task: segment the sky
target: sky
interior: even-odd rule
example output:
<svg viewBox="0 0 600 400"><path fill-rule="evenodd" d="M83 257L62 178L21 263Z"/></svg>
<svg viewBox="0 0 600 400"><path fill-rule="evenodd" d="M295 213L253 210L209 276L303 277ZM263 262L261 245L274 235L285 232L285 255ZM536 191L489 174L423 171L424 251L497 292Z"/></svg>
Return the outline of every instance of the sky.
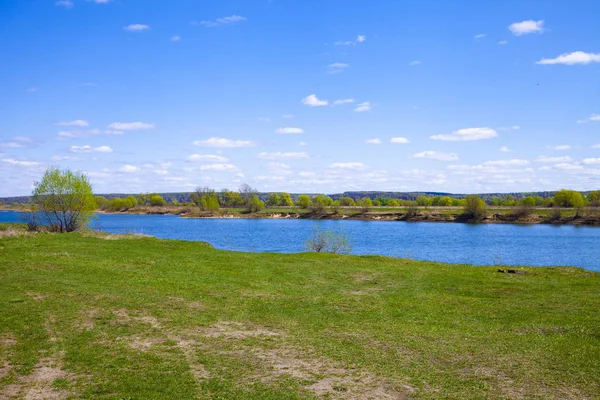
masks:
<svg viewBox="0 0 600 400"><path fill-rule="evenodd" d="M600 189L600 1L376 0L316 1L296 0L2 0L0 8L0 196L27 195L49 165L87 173L96 193L176 192L202 187L235 189L244 182L262 191L337 193L349 190L420 191L467 193Z"/></svg>

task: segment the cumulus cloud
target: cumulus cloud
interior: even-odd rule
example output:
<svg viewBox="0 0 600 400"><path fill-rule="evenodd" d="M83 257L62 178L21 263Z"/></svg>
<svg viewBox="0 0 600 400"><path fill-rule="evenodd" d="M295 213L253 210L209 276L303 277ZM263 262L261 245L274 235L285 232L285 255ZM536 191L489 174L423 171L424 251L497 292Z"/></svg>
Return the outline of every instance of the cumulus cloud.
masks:
<svg viewBox="0 0 600 400"><path fill-rule="evenodd" d="M109 125L108 128L116 130L145 130L154 129L155 125L153 124L141 122L132 122L128 123L116 122Z"/></svg>
<svg viewBox="0 0 600 400"><path fill-rule="evenodd" d="M372 138L374 139L367 139L365 143L369 144L373 144L378 145L382 143L382 141L381 140L377 138Z"/></svg>
<svg viewBox="0 0 600 400"><path fill-rule="evenodd" d="M263 152L258 155L259 158L268 160L285 159L306 159L310 156L305 152L281 152L269 153Z"/></svg>
<svg viewBox="0 0 600 400"><path fill-rule="evenodd" d="M55 125L60 126L72 126L85 127L89 126L89 122L84 120L75 120L71 121L63 121L55 123Z"/></svg>
<svg viewBox="0 0 600 400"><path fill-rule="evenodd" d="M338 162L330 165L330 168L339 169L356 170L360 170L365 168L364 164L360 162Z"/></svg>
<svg viewBox="0 0 600 400"><path fill-rule="evenodd" d="M101 132L100 130L96 129L92 129L90 130L86 130L66 131L62 131L58 133L58 137L63 139L68 138L75 138L86 137L100 134Z"/></svg>
<svg viewBox="0 0 600 400"><path fill-rule="evenodd" d="M536 33L543 33L544 29L544 21L542 20L537 21L531 20L528 20L520 22L516 22L510 25L508 28L514 35L519 36L527 34Z"/></svg>
<svg viewBox="0 0 600 400"><path fill-rule="evenodd" d="M20 148L24 147L24 145L15 141L6 142L4 141L0 141L0 148Z"/></svg>
<svg viewBox="0 0 600 400"><path fill-rule="evenodd" d="M390 139L390 143L397 144L405 144L409 143L409 140L407 138L401 137L394 137Z"/></svg>
<svg viewBox="0 0 600 400"><path fill-rule="evenodd" d="M203 155L197 154L193 154L187 157L188 162L189 161L193 161L194 162L199 161L220 162L226 162L229 160L228 159L222 156L215 155L209 154Z"/></svg>
<svg viewBox="0 0 600 400"><path fill-rule="evenodd" d="M75 145L70 147L70 151L76 153L112 153L113 151L112 147L107 146L103 146L93 147L89 145L79 146L75 146Z"/></svg>
<svg viewBox="0 0 600 400"><path fill-rule="evenodd" d="M594 122L599 122L600 120L600 114L593 114L586 118L587 119L576 121L581 124L581 123Z"/></svg>
<svg viewBox="0 0 600 400"><path fill-rule="evenodd" d="M583 160L583 163L587 165L596 165L600 164L600 158L587 158Z"/></svg>
<svg viewBox="0 0 600 400"><path fill-rule="evenodd" d="M218 172L234 171L238 169L233 165L231 164L218 163L214 163L216 164L210 164L202 165L200 168L201 171L220 171Z"/></svg>
<svg viewBox="0 0 600 400"><path fill-rule="evenodd" d="M342 72L349 67L349 64L345 63L332 63L334 64L330 64L328 67L327 73L332 74L340 73Z"/></svg>
<svg viewBox="0 0 600 400"><path fill-rule="evenodd" d="M197 146L209 147L224 148L231 148L252 147L257 144L251 141L241 140L235 140L217 137L212 137L206 140L193 141L193 144Z"/></svg>
<svg viewBox="0 0 600 400"><path fill-rule="evenodd" d="M325 100L319 100L315 94L312 94L308 96L301 100L302 104L313 107L322 106L327 106L329 101Z"/></svg>
<svg viewBox="0 0 600 400"><path fill-rule="evenodd" d="M16 166L25 167L37 166L41 164L39 162L31 161L16 160L16 159L9 158L7 159L2 159L2 161L8 164Z"/></svg>
<svg viewBox="0 0 600 400"><path fill-rule="evenodd" d="M454 131L450 134L446 134L436 135L430 136L430 139L436 140L449 141L471 141L476 140L489 139L497 136L497 132L493 129L485 127L481 127L477 128L469 128L461 129Z"/></svg>
<svg viewBox="0 0 600 400"><path fill-rule="evenodd" d="M545 163L558 163L571 162L572 160L569 156L555 157L543 156L539 156L536 160L536 162Z"/></svg>
<svg viewBox="0 0 600 400"><path fill-rule="evenodd" d="M358 104L354 110L356 112L366 112L371 110L371 106L369 102L365 102Z"/></svg>
<svg viewBox="0 0 600 400"><path fill-rule="evenodd" d="M278 134L300 134L304 133L304 130L300 128L290 127L285 127L283 128L278 128L275 132Z"/></svg>
<svg viewBox="0 0 600 400"><path fill-rule="evenodd" d="M529 160L517 159L511 159L509 160L502 160L488 161L483 163L484 166L509 167L510 166L525 166L529 164Z"/></svg>
<svg viewBox="0 0 600 400"><path fill-rule="evenodd" d="M202 25L208 27L215 27L225 25L231 25L246 20L246 18L242 16L236 15L232 15L226 17L218 18L214 20L205 21L201 21L198 23L192 23Z"/></svg>
<svg viewBox="0 0 600 400"><path fill-rule="evenodd" d="M570 53L564 53L555 58L550 59L544 58L537 62L537 64L544 65L549 65L560 64L569 65L597 63L600 62L600 53L589 53L581 51L577 51Z"/></svg>
<svg viewBox="0 0 600 400"><path fill-rule="evenodd" d="M336 106L346 104L354 103L355 101L355 99L349 98L348 99L344 99L336 100L332 103L332 106Z"/></svg>
<svg viewBox="0 0 600 400"><path fill-rule="evenodd" d="M454 153L447 153L435 151L425 151L423 152L414 154L413 157L416 158L429 159L439 161L458 161L458 155Z"/></svg>
<svg viewBox="0 0 600 400"><path fill-rule="evenodd" d="M131 173L139 171L139 167L133 165L127 164L118 169L120 170L118 171L129 173Z"/></svg>
<svg viewBox="0 0 600 400"><path fill-rule="evenodd" d="M129 25L124 27L123 29L127 31L134 32L138 32L145 31L150 29L150 26L143 24L131 24Z"/></svg>

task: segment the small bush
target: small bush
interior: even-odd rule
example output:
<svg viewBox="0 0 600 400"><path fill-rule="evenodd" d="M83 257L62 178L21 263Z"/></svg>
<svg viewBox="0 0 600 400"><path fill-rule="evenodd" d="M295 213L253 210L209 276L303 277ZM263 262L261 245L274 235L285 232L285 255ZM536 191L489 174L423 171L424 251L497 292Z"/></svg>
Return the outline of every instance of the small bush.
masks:
<svg viewBox="0 0 600 400"><path fill-rule="evenodd" d="M27 228L27 231L34 232L38 231L41 225L41 220L42 216L40 215L39 211L32 207L21 213L20 220L24 223Z"/></svg>
<svg viewBox="0 0 600 400"><path fill-rule="evenodd" d="M552 222L558 221L561 219L562 215L561 208L556 206L553 208L549 218Z"/></svg>
<svg viewBox="0 0 600 400"><path fill-rule="evenodd" d="M323 252L337 254L346 254L350 253L352 246L346 234L339 230L323 230L316 226L312 235L305 244L306 249L310 252L316 252L321 253Z"/></svg>
<svg viewBox="0 0 600 400"><path fill-rule="evenodd" d="M512 211L510 215L515 219L520 219L528 217L534 213L534 209L533 206L532 206L524 204L522 205L517 207Z"/></svg>
<svg viewBox="0 0 600 400"><path fill-rule="evenodd" d="M465 198L466 205L465 206L463 216L468 220L477 222L482 220L486 217L487 213L486 208L486 203L477 195L467 195Z"/></svg>
<svg viewBox="0 0 600 400"><path fill-rule="evenodd" d="M407 209L406 213L404 215L405 218L411 218L416 217L419 213L419 209L418 207L414 205L410 205Z"/></svg>

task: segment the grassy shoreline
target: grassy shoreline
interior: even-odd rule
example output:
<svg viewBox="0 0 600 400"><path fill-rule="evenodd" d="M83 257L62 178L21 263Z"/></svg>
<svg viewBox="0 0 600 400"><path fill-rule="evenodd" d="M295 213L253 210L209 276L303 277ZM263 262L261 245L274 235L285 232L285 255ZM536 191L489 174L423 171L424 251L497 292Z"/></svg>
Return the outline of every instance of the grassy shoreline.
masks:
<svg viewBox="0 0 600 400"><path fill-rule="evenodd" d="M0 237L0 383L0 397L23 398L44 394L47 398L152 399L315 399L452 399L475 398L500 399L593 399L600 391L600 314L600 274L577 268L515 267L521 274L500 274L495 267L478 267L406 260L375 256L339 256L323 254L256 254L216 250L203 243L162 240L138 236L74 233Z"/></svg>

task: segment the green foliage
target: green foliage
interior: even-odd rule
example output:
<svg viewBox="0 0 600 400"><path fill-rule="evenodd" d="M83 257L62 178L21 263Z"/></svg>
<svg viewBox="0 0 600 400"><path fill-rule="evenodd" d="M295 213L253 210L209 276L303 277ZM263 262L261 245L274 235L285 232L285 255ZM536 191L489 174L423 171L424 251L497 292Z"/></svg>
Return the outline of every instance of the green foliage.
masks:
<svg viewBox="0 0 600 400"><path fill-rule="evenodd" d="M372 201L373 206L377 207L382 205L382 203L380 199L376 199Z"/></svg>
<svg viewBox="0 0 600 400"><path fill-rule="evenodd" d="M556 193L554 198L555 204L561 207L579 208L584 207L585 201L581 193L571 190L563 189Z"/></svg>
<svg viewBox="0 0 600 400"><path fill-rule="evenodd" d="M44 219L53 230L59 232L71 232L84 227L91 216L97 205L92 191L92 187L86 175L82 173L68 170L61 170L55 167L50 167L45 172L40 182L36 182L33 194L33 202L39 210Z"/></svg>
<svg viewBox="0 0 600 400"><path fill-rule="evenodd" d="M96 208L101 209L105 209L108 207L109 201L106 197L100 196L95 196L96 206Z"/></svg>
<svg viewBox="0 0 600 400"><path fill-rule="evenodd" d="M137 200L134 196L130 195L125 198L125 201L128 208L132 208L138 205L138 201Z"/></svg>
<svg viewBox="0 0 600 400"><path fill-rule="evenodd" d="M341 197L339 200L339 205L344 207L348 207L348 206L352 207L357 206L353 198L345 196L347 197Z"/></svg>
<svg viewBox="0 0 600 400"><path fill-rule="evenodd" d="M223 189L220 194L220 204L226 207L240 207L244 205L244 202L239 192L231 191L227 189Z"/></svg>
<svg viewBox="0 0 600 400"><path fill-rule="evenodd" d="M280 194L280 206L285 206L287 207L292 206L294 205L290 194L285 192Z"/></svg>
<svg viewBox="0 0 600 400"><path fill-rule="evenodd" d="M397 207L401 205L400 201L396 199L394 199L390 201L388 205L393 207Z"/></svg>
<svg viewBox="0 0 600 400"><path fill-rule="evenodd" d="M342 230L333 230L329 229L325 230L321 229L316 225L310 238L306 241L305 246L308 251L320 253L323 252L337 254L346 254L350 253L352 246L348 237Z"/></svg>
<svg viewBox="0 0 600 400"><path fill-rule="evenodd" d="M138 204L142 205L146 205L150 204L150 199L152 195L153 194L147 193L141 193L137 195L137 198Z"/></svg>
<svg viewBox="0 0 600 400"><path fill-rule="evenodd" d="M417 205L420 206L428 207L432 205L433 203L433 198L425 196L418 196L416 200Z"/></svg>
<svg viewBox="0 0 600 400"><path fill-rule="evenodd" d="M372 200L368 197L364 197L357 202L357 205L361 207L363 212L367 212L371 209L373 205Z"/></svg>
<svg viewBox="0 0 600 400"><path fill-rule="evenodd" d="M164 206L166 205L166 201L163 198L163 197L157 194L151 194L149 198L149 204L152 206Z"/></svg>
<svg viewBox="0 0 600 400"><path fill-rule="evenodd" d="M198 187L194 193L190 197L194 203L204 211L214 211L220 208L219 198L216 192L212 189L208 187Z"/></svg>
<svg viewBox="0 0 600 400"><path fill-rule="evenodd" d="M486 215L486 203L477 195L467 195L465 198L465 202L466 202L463 215L468 219L472 221L481 221Z"/></svg>
<svg viewBox="0 0 600 400"><path fill-rule="evenodd" d="M304 194L301 194L296 202L296 206L301 207L299 208L305 209L309 207L311 203L311 200L309 196Z"/></svg>
<svg viewBox="0 0 600 400"><path fill-rule="evenodd" d="M281 198L278 193L271 193L269 196L267 203L268 206L276 206L280 205L281 199Z"/></svg>
<svg viewBox="0 0 600 400"><path fill-rule="evenodd" d="M263 209L265 205L263 201L261 201L257 195L256 195L251 198L251 199L247 205L247 207L248 211L252 213L257 212Z"/></svg>
<svg viewBox="0 0 600 400"><path fill-rule="evenodd" d="M593 191L588 194L588 202L589 200L591 206L595 207L599 207L600 205L600 190L596 191Z"/></svg>
<svg viewBox="0 0 600 400"><path fill-rule="evenodd" d="M438 201L438 206L445 207L452 206L453 204L453 200L452 198L448 196L443 196L445 197L441 197Z"/></svg>

